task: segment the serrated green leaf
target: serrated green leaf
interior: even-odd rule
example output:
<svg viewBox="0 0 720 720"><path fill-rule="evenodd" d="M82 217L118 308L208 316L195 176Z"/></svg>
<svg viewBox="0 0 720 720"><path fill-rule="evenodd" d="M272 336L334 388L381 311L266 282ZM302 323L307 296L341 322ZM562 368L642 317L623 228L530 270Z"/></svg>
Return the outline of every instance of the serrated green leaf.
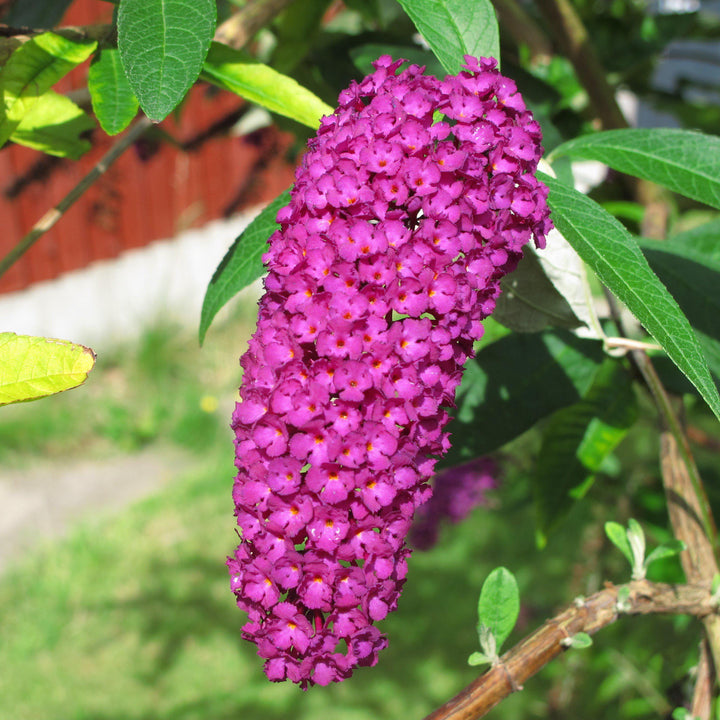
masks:
<svg viewBox="0 0 720 720"><path fill-rule="evenodd" d="M278 227L275 219L279 210L290 202L290 193L288 189L266 206L233 243L215 272L208 286L202 306L199 330L199 340L202 345L208 329L217 312L234 296L261 276L265 271L262 261L262 256L267 249L268 238Z"/></svg>
<svg viewBox="0 0 720 720"><path fill-rule="evenodd" d="M479 626L484 625L491 633L495 640L497 654L515 625L519 612L519 593L515 577L510 571L503 567L498 567L490 573L483 584L478 604L478 612Z"/></svg>
<svg viewBox="0 0 720 720"><path fill-rule="evenodd" d="M131 87L146 115L154 121L161 121L177 106L199 75L215 31L216 19L216 0L122 0L118 12L118 46L123 67Z"/></svg>
<svg viewBox="0 0 720 720"><path fill-rule="evenodd" d="M680 194L720 209L720 137L687 130L656 128L652 129L630 129L610 130L580 137L563 143L553 151L552 156L569 155L575 158L599 161L618 171L654 182Z"/></svg>
<svg viewBox="0 0 720 720"><path fill-rule="evenodd" d="M645 567L649 567L655 561L678 555L686 549L686 544L680 540L671 540L660 545L650 552L645 560Z"/></svg>
<svg viewBox="0 0 720 720"><path fill-rule="evenodd" d="M14 51L0 73L0 91L2 91L3 101L0 111L0 147L9 139L25 116L45 93L59 80L77 65L87 59L92 54L97 44L93 41L77 42L56 34L47 32L30 39Z"/></svg>
<svg viewBox="0 0 720 720"><path fill-rule="evenodd" d="M91 148L91 143L79 136L96 126L91 118L68 98L51 90L43 94L24 116L11 136L13 142L56 156L77 159Z"/></svg>
<svg viewBox="0 0 720 720"><path fill-rule="evenodd" d="M95 362L95 355L92 350L86 347L61 340L21 335L6 332L0 334L0 405L33 400L78 386L85 381Z"/></svg>
<svg viewBox="0 0 720 720"><path fill-rule="evenodd" d="M623 526L618 523L609 521L604 524L605 532L608 538L624 555L632 567L633 565L633 554L628 541L626 530Z"/></svg>
<svg viewBox="0 0 720 720"><path fill-rule="evenodd" d="M314 129L318 127L322 116L332 114L334 110L309 90L290 77L279 72L268 66L258 62L248 62L243 54L227 46L213 42L202 70L202 78L207 81L232 92L271 111L290 118Z"/></svg>
<svg viewBox="0 0 720 720"><path fill-rule="evenodd" d="M88 77L88 86L94 112L103 130L109 135L114 135L125 129L135 116L139 108L139 103L124 72L118 50L114 48L103 48L91 64Z"/></svg>
<svg viewBox="0 0 720 720"><path fill-rule="evenodd" d="M563 235L604 284L621 300L664 349L666 353L695 386L718 418L720 418L720 397L711 376L700 344L683 312L647 263L637 243L621 224L589 198L546 175L540 173L541 178L550 188L549 199L553 220Z"/></svg>
<svg viewBox="0 0 720 720"><path fill-rule="evenodd" d="M700 343L710 370L720 379L720 295L720 260L694 250L690 247L677 242L659 242L640 239L639 244L651 267L677 302L689 321Z"/></svg>
<svg viewBox="0 0 720 720"><path fill-rule="evenodd" d="M451 449L442 464L453 465L493 450L520 435L540 420L563 406L576 402L587 391L603 356L601 342L580 339L566 331L547 331L539 334L510 334L482 349L475 358L466 364L462 382L456 396L456 408L449 428L453 441Z"/></svg>
<svg viewBox="0 0 720 720"><path fill-rule="evenodd" d="M588 392L581 401L556 412L543 429L542 443L532 477L538 517L538 539L541 544L571 508L574 501L585 494L593 478L605 459L625 436L637 419L637 404L629 374L618 360L607 359L599 369Z"/></svg>
<svg viewBox="0 0 720 720"><path fill-rule="evenodd" d="M400 4L412 20L418 30L449 74L458 74L464 61L463 56L467 54L477 57L493 57L499 60L499 31L494 9L490 0L474 0L470 3L463 0L399 0Z"/></svg>

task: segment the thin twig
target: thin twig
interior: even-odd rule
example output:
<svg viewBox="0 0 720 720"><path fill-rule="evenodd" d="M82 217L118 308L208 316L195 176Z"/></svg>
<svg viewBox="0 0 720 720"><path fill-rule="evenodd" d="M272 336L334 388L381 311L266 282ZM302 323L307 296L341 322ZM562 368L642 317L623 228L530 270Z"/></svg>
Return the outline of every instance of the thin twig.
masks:
<svg viewBox="0 0 720 720"><path fill-rule="evenodd" d="M20 240L0 262L0 277L43 235L53 227L67 210L74 204L95 181L101 177L119 156L143 134L153 124L150 120L143 116L122 136L115 143L103 157L79 183L55 206L46 212L27 234Z"/></svg>
<svg viewBox="0 0 720 720"><path fill-rule="evenodd" d="M216 42L221 42L237 49L242 48L255 34L259 30L289 5L294 0L255 0L246 4L229 18L218 26L214 38Z"/></svg>
<svg viewBox="0 0 720 720"><path fill-rule="evenodd" d="M501 657L499 664L491 669L438 709L426 717L425 720L478 720L512 692L520 690L525 682L566 649L563 641L582 631L591 635L616 621L621 614L635 615L646 614L686 614L702 618L717 617L715 604L710 592L710 584L669 585L640 580L621 586L611 585L587 598L577 600L563 612L546 622L538 629ZM622 598L621 609L618 598Z"/></svg>

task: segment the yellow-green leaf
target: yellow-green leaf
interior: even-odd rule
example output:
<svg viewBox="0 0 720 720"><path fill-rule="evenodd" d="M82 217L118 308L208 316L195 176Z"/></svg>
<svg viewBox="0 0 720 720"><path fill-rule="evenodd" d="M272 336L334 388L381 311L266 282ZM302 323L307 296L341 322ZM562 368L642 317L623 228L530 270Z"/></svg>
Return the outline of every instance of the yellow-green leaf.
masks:
<svg viewBox="0 0 720 720"><path fill-rule="evenodd" d="M51 90L43 94L25 115L11 136L12 141L52 155L77 159L91 148L91 143L79 136L96 126L86 113L68 98Z"/></svg>
<svg viewBox="0 0 720 720"><path fill-rule="evenodd" d="M90 348L67 341L5 332L0 334L0 405L33 400L76 387L85 381L95 362L95 354Z"/></svg>
<svg viewBox="0 0 720 720"><path fill-rule="evenodd" d="M0 145L4 144L38 100L42 96L59 80L77 65L87 59L92 53L97 45L96 41L74 41L48 31L33 38L15 50L0 73L0 89L3 101L0 105Z"/></svg>
<svg viewBox="0 0 720 720"><path fill-rule="evenodd" d="M271 111L290 118L314 129L318 127L322 116L332 114L333 109L309 90L291 78L262 63L250 62L240 52L219 43L213 42L204 64L201 78L234 93Z"/></svg>

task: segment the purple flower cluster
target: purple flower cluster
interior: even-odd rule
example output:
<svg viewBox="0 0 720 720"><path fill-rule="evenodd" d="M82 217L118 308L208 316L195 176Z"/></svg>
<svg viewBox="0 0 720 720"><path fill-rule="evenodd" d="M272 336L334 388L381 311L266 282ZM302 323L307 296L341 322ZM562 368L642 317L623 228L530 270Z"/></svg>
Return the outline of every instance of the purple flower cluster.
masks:
<svg viewBox="0 0 720 720"><path fill-rule="evenodd" d="M430 549L437 542L440 525L444 522L458 523L467 517L474 508L488 503L487 492L498 487L499 468L493 457L483 456L457 466L450 467L437 474L434 481L432 497L417 511L410 533L410 542L414 548L422 550Z"/></svg>
<svg viewBox="0 0 720 720"><path fill-rule="evenodd" d="M280 212L265 260L268 270L256 331L242 360L244 377L240 400L233 415L238 473L233 494L242 541L228 564L237 604L250 615L242 636L256 643L270 680L322 685L349 677L355 667L374 665L387 640L374 625L395 608L407 570L407 536L414 511L428 499L435 461L450 447L445 427L464 365L482 331L481 320L493 311L501 277L514 268L532 234L540 247L550 227L545 188L533 176L541 152L539 127L526 110L513 82L497 73L494 60L467 58L464 72L441 81L384 55L375 64L375 72L341 93L336 113L324 118L297 172L290 204Z"/></svg>

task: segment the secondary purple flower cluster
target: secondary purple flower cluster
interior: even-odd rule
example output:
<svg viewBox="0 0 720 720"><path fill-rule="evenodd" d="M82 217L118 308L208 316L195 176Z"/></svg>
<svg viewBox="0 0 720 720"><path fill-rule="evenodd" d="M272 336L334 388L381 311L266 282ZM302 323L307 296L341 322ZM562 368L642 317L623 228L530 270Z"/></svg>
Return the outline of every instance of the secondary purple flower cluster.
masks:
<svg viewBox="0 0 720 720"><path fill-rule="evenodd" d="M483 456L457 466L447 468L436 475L433 485L433 494L429 501L422 505L416 514L410 533L410 542L414 548L422 550L430 549L437 541L440 527L444 522L457 523L465 519L475 507L488 504L487 492L498 487L499 468L493 457Z"/></svg>
<svg viewBox="0 0 720 720"><path fill-rule="evenodd" d="M407 536L414 511L428 499L435 461L450 447L445 427L463 366L482 331L481 320L493 311L501 277L514 268L532 234L540 247L550 227L545 188L533 176L541 152L539 127L526 110L513 82L497 73L494 60L467 58L464 72L441 81L384 55L375 64L375 72L341 93L336 113L324 118L297 172L290 204L277 215L279 227L264 258L268 270L257 329L242 360L244 375L240 401L233 415L238 473L233 494L242 541L228 564L237 604L250 615L242 636L256 643L270 680L322 685L349 677L356 666L374 665L387 640L374 625L395 608L407 570Z"/></svg>

